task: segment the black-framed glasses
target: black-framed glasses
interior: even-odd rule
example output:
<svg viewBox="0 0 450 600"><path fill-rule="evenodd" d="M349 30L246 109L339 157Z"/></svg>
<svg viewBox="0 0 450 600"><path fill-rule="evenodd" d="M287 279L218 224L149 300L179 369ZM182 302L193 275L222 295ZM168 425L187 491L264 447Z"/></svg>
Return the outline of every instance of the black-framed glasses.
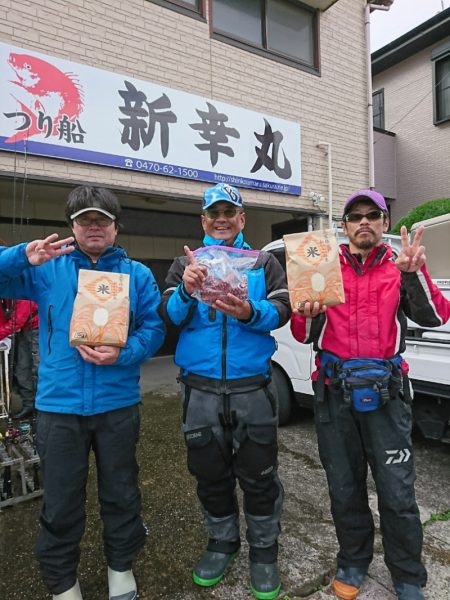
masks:
<svg viewBox="0 0 450 600"><path fill-rule="evenodd" d="M204 209L204 215L210 219L216 219L223 215L227 218L232 218L236 216L241 211L234 207L230 207L223 210L211 209Z"/></svg>
<svg viewBox="0 0 450 600"><path fill-rule="evenodd" d="M86 228L92 225L96 225L102 228L106 228L111 225L114 221L106 216L93 219L85 216L79 216L73 220L81 227Z"/></svg>
<svg viewBox="0 0 450 600"><path fill-rule="evenodd" d="M364 217L369 221L376 221L384 218L386 216L382 211L374 210L367 213L351 212L343 216L344 221L353 223L360 222Z"/></svg>

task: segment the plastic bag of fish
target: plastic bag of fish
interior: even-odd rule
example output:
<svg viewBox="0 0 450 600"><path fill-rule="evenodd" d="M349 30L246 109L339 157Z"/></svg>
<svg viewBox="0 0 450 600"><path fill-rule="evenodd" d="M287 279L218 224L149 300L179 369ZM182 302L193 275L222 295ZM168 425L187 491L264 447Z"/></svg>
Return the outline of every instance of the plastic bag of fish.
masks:
<svg viewBox="0 0 450 600"><path fill-rule="evenodd" d="M248 296L248 280L247 271L251 270L255 265L259 255L258 251L241 249L225 246L208 246L197 249L193 253L197 263L206 267L207 275L202 287L194 292L193 296L202 302L212 306L218 300L225 302L229 301L227 294L231 294L242 300L246 300Z"/></svg>

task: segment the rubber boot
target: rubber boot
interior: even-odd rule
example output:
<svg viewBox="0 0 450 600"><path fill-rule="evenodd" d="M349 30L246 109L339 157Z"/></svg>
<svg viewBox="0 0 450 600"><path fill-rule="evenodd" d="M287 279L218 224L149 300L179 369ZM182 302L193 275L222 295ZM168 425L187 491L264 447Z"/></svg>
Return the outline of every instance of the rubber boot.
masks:
<svg viewBox="0 0 450 600"><path fill-rule="evenodd" d="M333 590L337 597L343 600L354 600L360 592L360 589L367 574L367 569L358 567L345 567L343 568L338 568L336 575L332 583Z"/></svg>
<svg viewBox="0 0 450 600"><path fill-rule="evenodd" d="M272 600L278 596L281 586L277 563L266 564L250 561L251 589L253 595L260 600Z"/></svg>
<svg viewBox="0 0 450 600"><path fill-rule="evenodd" d="M137 585L132 570L123 571L123 572L116 571L108 567L108 578L109 600L136 600L137 596Z"/></svg>
<svg viewBox="0 0 450 600"><path fill-rule="evenodd" d="M78 580L77 580L74 586L68 590L60 594L53 595L53 600L83 600Z"/></svg>
<svg viewBox="0 0 450 600"><path fill-rule="evenodd" d="M239 550L231 554L228 554L206 550L199 560L193 571L192 576L194 582L198 585L204 587L208 587L216 584L222 579L226 571L231 565L233 561L239 553Z"/></svg>
<svg viewBox="0 0 450 600"><path fill-rule="evenodd" d="M424 596L420 587L418 586L394 580L394 588L399 600L424 600Z"/></svg>

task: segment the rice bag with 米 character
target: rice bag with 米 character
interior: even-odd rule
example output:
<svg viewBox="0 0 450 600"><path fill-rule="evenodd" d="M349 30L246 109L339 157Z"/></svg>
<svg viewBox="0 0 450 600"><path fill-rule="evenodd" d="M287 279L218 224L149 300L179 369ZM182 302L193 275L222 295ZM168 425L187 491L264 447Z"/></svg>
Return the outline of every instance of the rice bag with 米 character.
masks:
<svg viewBox="0 0 450 600"><path fill-rule="evenodd" d="M71 346L82 345L106 345L124 347L127 341L129 322L129 274L80 269L78 277L78 291L75 299L70 326L69 340Z"/></svg>
<svg viewBox="0 0 450 600"><path fill-rule="evenodd" d="M339 256L339 248L335 230L328 229L284 235L284 239L286 254L286 265L288 286L291 305L293 309L303 309L306 302L313 303L317 301L322 305L331 306L344 303L345 299Z"/></svg>
<svg viewBox="0 0 450 600"><path fill-rule="evenodd" d="M192 295L200 301L210 305L218 300L229 302L227 295L230 293L242 300L246 300L248 296L248 279L247 272L253 268L259 255L259 251L246 250L225 246L207 246L195 250L193 254L198 264L206 267L207 275L201 288L197 289Z"/></svg>

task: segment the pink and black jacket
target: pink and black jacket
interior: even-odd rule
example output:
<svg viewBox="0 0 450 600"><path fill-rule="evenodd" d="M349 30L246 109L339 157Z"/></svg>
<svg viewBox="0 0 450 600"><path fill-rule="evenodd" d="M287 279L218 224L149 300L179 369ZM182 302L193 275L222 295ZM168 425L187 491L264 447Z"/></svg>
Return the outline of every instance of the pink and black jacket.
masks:
<svg viewBox="0 0 450 600"><path fill-rule="evenodd" d="M401 273L395 265L393 252L387 244L381 244L373 249L363 265L356 256L351 254L348 246L343 244L340 248L340 259L346 303L328 308L326 312L313 318L308 318L292 314L291 321L291 330L295 339L302 343L313 343L316 352L327 351L343 359L360 358L391 358L404 352L407 326L407 317L424 327L436 327L444 324L450 317L450 303L433 283L425 267L414 273ZM404 360L403 370L408 370ZM315 372L313 380L318 376Z"/></svg>

